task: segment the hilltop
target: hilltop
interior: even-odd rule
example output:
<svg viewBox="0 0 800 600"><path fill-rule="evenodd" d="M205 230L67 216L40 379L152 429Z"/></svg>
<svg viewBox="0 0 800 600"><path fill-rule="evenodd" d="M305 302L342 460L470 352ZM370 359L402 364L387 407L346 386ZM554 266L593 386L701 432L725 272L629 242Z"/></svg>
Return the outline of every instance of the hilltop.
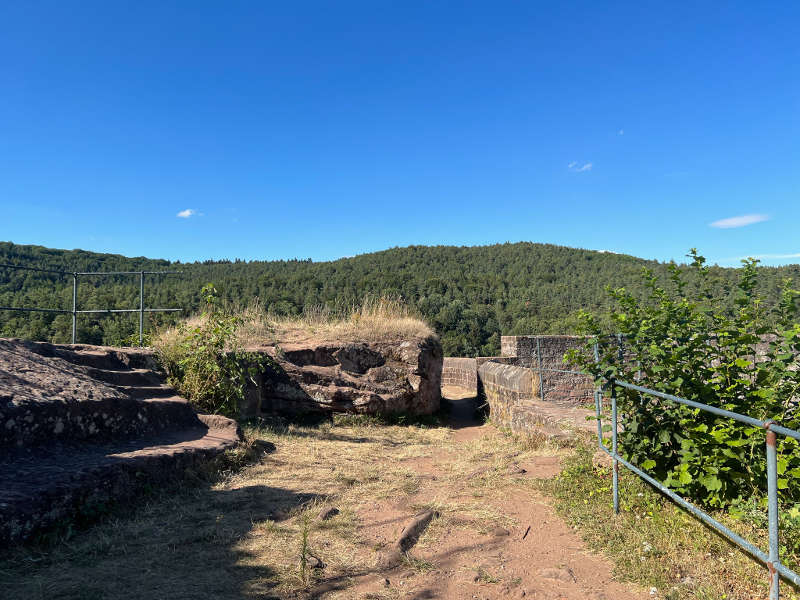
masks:
<svg viewBox="0 0 800 600"><path fill-rule="evenodd" d="M24 245L0 241L0 262L27 266L86 271L149 270L180 270L182 275L170 276L159 287L147 284L146 306L180 307L191 313L198 309L202 284L213 282L226 300L247 305L257 298L260 305L279 315L294 316L309 308L325 305L334 310L348 310L368 296L399 296L426 320L440 337L446 355L497 355L500 335L574 332L577 311L584 308L602 315L607 311L606 285L640 290L640 272L645 266L663 275L666 264L626 255L526 242L472 247L438 246L409 246L325 262L305 260L258 261L222 260L189 263ZM26 306L71 308L71 279L60 275L0 269L0 306ZM29 314L0 311L0 335L25 337L60 342L68 341L71 324L69 315ZM138 307L138 281L134 278L80 279L79 308ZM85 343L116 344L129 340L134 327L131 315L79 318L79 340ZM762 268L762 293L772 302L777 301L780 282L786 277L800 283L800 265ZM737 269L712 267L714 286L712 292L724 305L732 306ZM152 315L153 323L166 323L172 316Z"/></svg>

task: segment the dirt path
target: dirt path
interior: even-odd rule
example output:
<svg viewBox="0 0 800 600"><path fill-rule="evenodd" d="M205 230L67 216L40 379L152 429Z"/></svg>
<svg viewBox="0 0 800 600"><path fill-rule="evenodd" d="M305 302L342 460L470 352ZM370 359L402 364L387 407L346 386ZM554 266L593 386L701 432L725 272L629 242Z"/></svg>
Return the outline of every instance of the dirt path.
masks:
<svg viewBox="0 0 800 600"><path fill-rule="evenodd" d="M476 461L465 462L458 459L472 450L492 446L498 435L494 426L478 424L473 417L473 398L457 388L445 389L453 406L450 425L454 430L449 444L437 448L428 456L403 461L422 481L418 491L407 498L385 500L358 511L362 534L376 548L390 547L407 523L414 507L443 508L404 560L393 569L384 569L357 579L357 584L338 597L357 598L414 598L491 599L508 598L621 600L648 597L642 591L612 580L612 567L607 560L588 551L576 533L560 520L546 500L530 490L530 484L534 479L554 477L559 471L562 452L555 450L515 454L506 452L499 457L484 454ZM492 493L496 478L504 475L515 484L501 485L502 495Z"/></svg>
<svg viewBox="0 0 800 600"><path fill-rule="evenodd" d="M72 598L113 600L282 598L309 599L496 599L505 598L630 600L650 597L640 589L614 581L610 562L587 551L577 534L564 524L540 491L541 479L555 476L570 451L546 444L525 446L490 425L480 426L473 420L470 401L448 389L455 406L449 427L389 425L358 418L307 427L277 423L248 430L248 437L272 443L276 450L210 486L196 486L147 499L134 509L115 513L110 519L53 546L24 548L0 559L0 598ZM400 552L395 546L403 531L419 513L432 515L426 528Z"/></svg>

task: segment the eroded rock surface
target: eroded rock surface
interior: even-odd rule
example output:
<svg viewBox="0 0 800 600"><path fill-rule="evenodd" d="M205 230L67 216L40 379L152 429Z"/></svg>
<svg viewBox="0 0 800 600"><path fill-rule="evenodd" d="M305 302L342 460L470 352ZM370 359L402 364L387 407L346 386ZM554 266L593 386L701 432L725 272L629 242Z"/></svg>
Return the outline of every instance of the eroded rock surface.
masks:
<svg viewBox="0 0 800 600"><path fill-rule="evenodd" d="M46 528L79 514L86 518L97 512L97 507L134 496L143 486L167 483L183 476L186 470L239 443L238 423L217 415L200 415L151 369L156 365L150 350L52 344L0 339L0 544L21 541Z"/></svg>
<svg viewBox="0 0 800 600"><path fill-rule="evenodd" d="M323 343L287 344L260 349L273 359L274 364L262 369L248 393L243 413L247 416L276 412L292 414L320 412L343 412L373 414L406 413L420 415L434 413L440 408L440 391L443 354L439 340L433 337L395 342L351 343Z"/></svg>

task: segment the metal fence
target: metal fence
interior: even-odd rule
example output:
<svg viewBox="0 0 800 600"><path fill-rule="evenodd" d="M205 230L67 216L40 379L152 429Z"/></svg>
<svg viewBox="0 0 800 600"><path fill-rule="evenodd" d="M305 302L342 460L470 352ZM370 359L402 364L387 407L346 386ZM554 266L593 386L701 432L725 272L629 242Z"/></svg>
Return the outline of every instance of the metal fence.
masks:
<svg viewBox="0 0 800 600"><path fill-rule="evenodd" d="M72 277L72 310L34 307L16 307L0 306L0 310L28 312L38 312L68 314L72 314L72 329L71 342L75 345L77 336L77 315L85 314L139 313L139 346L143 346L144 313L161 312L176 312L184 309L178 308L149 308L144 306L144 289L145 275L163 275L180 274L180 271L125 271L103 272L74 272L6 264L0 264L0 268L48 273ZM78 310L78 278L89 276L139 276L139 307L127 309L104 309Z"/></svg>
<svg viewBox="0 0 800 600"><path fill-rule="evenodd" d="M790 437L800 441L800 432L783 427L771 420L762 420L615 379L609 379L604 387L610 389L612 438L610 451L606 446L603 439L602 420L604 391L599 387L595 388L594 396L597 425L598 448L613 459L612 482L613 508L615 513L619 514L619 463L624 466L754 557L766 565L769 575L769 600L778 600L780 596L779 577L783 577L794 584L800 586L800 575L780 563L779 552L779 507L778 503L776 438L778 434ZM768 552L763 551L690 502L680 496L618 454L618 439L617 386L640 393L671 401L766 430L766 447L768 507ZM552 372L591 376L588 372L543 368L539 357L537 369L539 376L541 397L544 391L543 372ZM595 343L595 360L599 359L598 347Z"/></svg>

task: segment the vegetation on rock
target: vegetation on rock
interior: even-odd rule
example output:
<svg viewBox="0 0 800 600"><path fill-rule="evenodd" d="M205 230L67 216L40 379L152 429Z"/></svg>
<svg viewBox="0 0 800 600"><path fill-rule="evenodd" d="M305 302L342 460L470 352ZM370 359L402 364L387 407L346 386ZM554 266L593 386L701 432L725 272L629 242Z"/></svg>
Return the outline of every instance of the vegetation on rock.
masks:
<svg viewBox="0 0 800 600"><path fill-rule="evenodd" d="M155 342L155 347L170 382L185 397L191 401L202 411L237 416L239 404L244 397L248 377L252 377L261 362L268 358L243 351L237 342L237 334L242 324L242 318L218 307L218 297L214 284L208 284L202 288L206 306L204 312L191 323L183 323Z"/></svg>

